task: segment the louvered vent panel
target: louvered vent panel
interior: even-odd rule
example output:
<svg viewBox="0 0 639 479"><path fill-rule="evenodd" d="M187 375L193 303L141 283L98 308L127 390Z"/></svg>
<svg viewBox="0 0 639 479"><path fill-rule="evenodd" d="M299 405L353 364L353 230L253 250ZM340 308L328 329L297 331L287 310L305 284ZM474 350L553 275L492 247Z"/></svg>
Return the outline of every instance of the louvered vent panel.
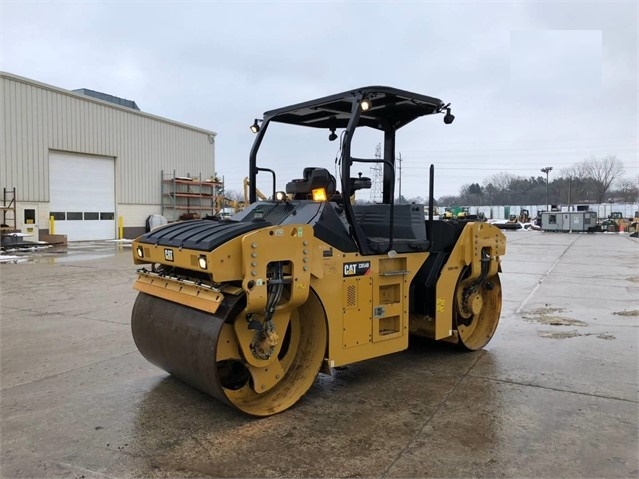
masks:
<svg viewBox="0 0 639 479"><path fill-rule="evenodd" d="M355 285L349 285L347 288L347 307L355 307L357 302L356 287Z"/></svg>

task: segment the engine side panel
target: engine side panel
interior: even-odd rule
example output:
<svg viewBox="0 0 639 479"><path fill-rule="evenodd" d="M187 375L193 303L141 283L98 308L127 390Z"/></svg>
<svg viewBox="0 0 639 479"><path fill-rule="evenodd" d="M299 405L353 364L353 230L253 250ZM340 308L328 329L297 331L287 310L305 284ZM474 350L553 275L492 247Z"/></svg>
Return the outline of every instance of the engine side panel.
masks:
<svg viewBox="0 0 639 479"><path fill-rule="evenodd" d="M363 256L358 253L342 252L316 237L313 246L313 268L311 276L311 286L321 300L328 322L329 337L327 357L329 366L333 367L347 364L404 350L408 347L408 289L415 274L428 256L427 252L387 255Z"/></svg>

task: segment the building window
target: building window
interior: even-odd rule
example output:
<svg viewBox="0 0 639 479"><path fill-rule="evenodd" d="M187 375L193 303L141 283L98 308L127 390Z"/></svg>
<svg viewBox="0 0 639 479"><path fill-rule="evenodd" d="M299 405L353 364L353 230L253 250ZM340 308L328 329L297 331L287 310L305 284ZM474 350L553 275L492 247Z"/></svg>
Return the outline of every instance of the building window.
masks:
<svg viewBox="0 0 639 479"><path fill-rule="evenodd" d="M51 211L50 216L53 216L54 220L57 220L62 221L66 220L66 216L65 212L52 212Z"/></svg>
<svg viewBox="0 0 639 479"><path fill-rule="evenodd" d="M114 213L112 212L104 212L100 213L100 220L114 220Z"/></svg>
<svg viewBox="0 0 639 479"><path fill-rule="evenodd" d="M82 220L83 218L83 213L81 212L67 212L66 215L67 215L67 219L68 221L77 220Z"/></svg>
<svg viewBox="0 0 639 479"><path fill-rule="evenodd" d="M85 212L84 215L84 220L98 220L99 218L99 213L97 212Z"/></svg>
<svg viewBox="0 0 639 479"><path fill-rule="evenodd" d="M549 224L556 224L557 222L556 220L557 216L555 215L549 215Z"/></svg>

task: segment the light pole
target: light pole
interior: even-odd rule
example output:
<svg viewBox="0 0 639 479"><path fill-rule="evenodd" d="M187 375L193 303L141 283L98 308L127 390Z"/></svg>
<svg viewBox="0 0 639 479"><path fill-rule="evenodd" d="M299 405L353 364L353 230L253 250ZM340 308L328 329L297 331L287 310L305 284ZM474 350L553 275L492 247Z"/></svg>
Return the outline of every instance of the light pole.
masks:
<svg viewBox="0 0 639 479"><path fill-rule="evenodd" d="M549 172L552 171L553 167L549 166L549 167L542 168L541 171L542 173L546 173L546 199L547 211L550 211L550 209L548 197L548 190L549 176Z"/></svg>
<svg viewBox="0 0 639 479"><path fill-rule="evenodd" d="M569 188L568 195L569 211L572 211L572 197L571 190L572 176L570 176L568 177L569 181Z"/></svg>

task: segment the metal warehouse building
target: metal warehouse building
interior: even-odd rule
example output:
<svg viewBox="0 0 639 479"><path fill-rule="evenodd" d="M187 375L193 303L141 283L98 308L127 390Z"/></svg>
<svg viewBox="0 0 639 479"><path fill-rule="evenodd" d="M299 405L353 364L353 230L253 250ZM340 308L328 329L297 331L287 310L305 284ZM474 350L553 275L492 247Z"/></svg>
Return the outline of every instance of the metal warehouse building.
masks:
<svg viewBox="0 0 639 479"><path fill-rule="evenodd" d="M15 229L22 230L26 225L40 233L49 233L49 216L55 217L55 234L66 234L69 241L111 239L117 237L118 217L124 223L124 237L131 238L144 232L146 218L152 214L162 214L162 171L205 178L215 176L215 133L139 111L134 102L87 90L69 91L0 71L0 187L5 195L3 204L7 204L15 187Z"/></svg>

